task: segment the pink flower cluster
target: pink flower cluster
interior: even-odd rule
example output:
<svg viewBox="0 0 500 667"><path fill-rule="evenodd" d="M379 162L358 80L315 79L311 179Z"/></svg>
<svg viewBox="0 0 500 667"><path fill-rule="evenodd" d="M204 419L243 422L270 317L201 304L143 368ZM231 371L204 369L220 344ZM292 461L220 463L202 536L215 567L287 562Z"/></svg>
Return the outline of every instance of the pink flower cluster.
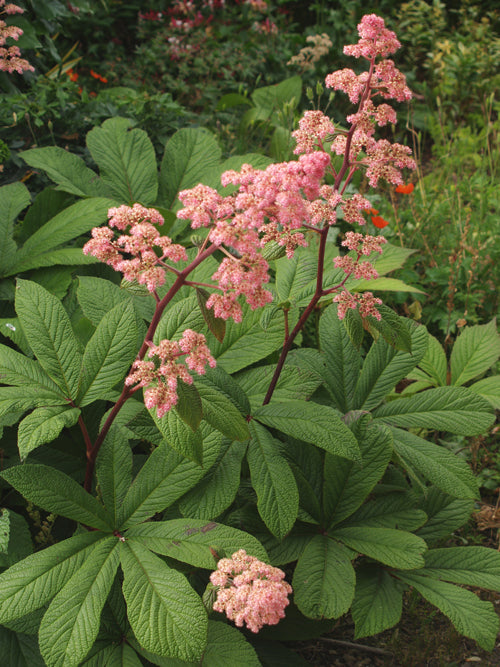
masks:
<svg viewBox="0 0 500 667"><path fill-rule="evenodd" d="M159 234L154 224L163 225L164 218L154 209L148 209L137 203L131 207L123 205L117 208L112 208L108 210L109 226L92 229L92 239L83 246L83 252L94 256L123 274L124 279L146 285L149 291L153 292L165 282L165 270L169 267L162 261L166 258L174 262L188 259L184 247L178 244L173 244L170 238ZM116 238L113 228L129 232ZM161 256L156 255L155 247L160 248ZM132 259L125 259L124 254L131 255Z"/></svg>
<svg viewBox="0 0 500 667"><path fill-rule="evenodd" d="M21 74L26 71L34 71L34 67L25 59L21 58L21 54L20 49L16 46L5 47L6 41L10 38L17 41L23 33L22 29L13 25L9 26L2 20L0 20L0 71L4 71L11 73L15 71ZM5 4L5 0L0 0L0 15L6 14L11 15L18 13L23 13L24 9L12 3Z"/></svg>
<svg viewBox="0 0 500 667"><path fill-rule="evenodd" d="M292 591L291 587L284 579L285 573L281 570L264 563L252 556L247 555L245 550L239 550L230 557L219 560L216 571L211 574L210 579L211 583L219 588L216 601L213 607L215 611L223 613L240 628L245 624L248 629L256 633L265 625L275 625L285 616L284 610L289 603L288 596Z"/></svg>
<svg viewBox="0 0 500 667"><path fill-rule="evenodd" d="M333 298L333 301L338 304L338 315L339 319L344 319L348 309L354 309L358 308L359 312L362 317L372 316L381 321L381 315L375 307L382 304L382 300L373 296L372 292L365 292L361 294L351 294L348 290L344 290Z"/></svg>
<svg viewBox="0 0 500 667"><path fill-rule="evenodd" d="M193 381L188 369L202 375L206 372L205 368L207 363L211 368L215 367L216 363L207 346L205 336L188 329L183 332L182 338L178 341L163 340L157 345L149 343L148 358L156 357L160 365L152 361L135 361L132 366L131 372L124 382L128 386L147 387L144 393L144 403L149 410L156 406L158 419L162 417L178 402L177 387L178 378L187 384L192 384ZM178 359L185 355L184 364L178 363Z"/></svg>

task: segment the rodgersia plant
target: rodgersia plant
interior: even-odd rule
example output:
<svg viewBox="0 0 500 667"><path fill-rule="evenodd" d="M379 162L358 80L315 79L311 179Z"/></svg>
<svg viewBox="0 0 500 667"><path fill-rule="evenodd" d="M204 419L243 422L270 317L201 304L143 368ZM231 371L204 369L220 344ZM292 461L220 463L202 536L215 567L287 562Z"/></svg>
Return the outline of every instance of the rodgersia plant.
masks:
<svg viewBox="0 0 500 667"><path fill-rule="evenodd" d="M16 633L37 634L42 659L48 665L90 665L117 658L164 665L165 656L196 664L259 664L258 654L247 639L212 610L255 632L282 619L293 586L293 615L332 620L351 610L359 636L376 633L399 622L404 591L411 586L450 617L460 631L491 649L499 624L492 606L454 583L500 589L500 554L483 548L427 549L467 520L478 486L466 463L424 438L426 428L473 434L486 430L494 419L489 402L465 387L440 386L406 397L385 397L424 359L429 339L426 329L396 316L367 288L387 285L378 277L400 264L399 253L380 237L347 231L339 251L328 235L340 216L358 229L371 202L347 188L356 170L363 170L372 188L381 180L402 185L402 169L415 166L407 147L374 137L377 127L397 120L387 99L406 100L412 95L389 57L400 45L381 18L369 14L359 25L360 41L345 52L368 61L368 70L358 75L349 69L330 74L326 85L347 93L357 108L346 130L338 129L319 111L306 112L295 133L297 161L256 166L244 158L221 164L214 140L197 131L181 130L166 147L159 180L152 145L124 119L112 119L90 133L87 141L101 175L60 149L36 149L23 153L29 164L45 169L64 191L83 198L41 226L19 249L11 239L12 256L2 270L6 280L20 270L76 261L70 249L53 247L54 230L69 240L94 226L80 261L100 260L122 274L122 289L109 280L86 275L64 303L35 281L17 281L15 318L7 324L24 355L5 345L0 350L2 424L19 422L17 443L20 460L10 450L2 477L29 502L78 523L75 534L33 555L9 539L2 547L8 569L0 575L0 621L8 638ZM59 437L58 452L64 449L66 428L85 444L85 473L65 459L52 462L50 443ZM319 349L292 348L309 317L320 309ZM222 174L222 184L197 184L203 169ZM376 338L365 356L361 343L366 329ZM10 510L1 518L12 527L23 518ZM18 188L11 191L19 211L25 193ZM94 222L108 208L108 225L96 228ZM30 249L39 251L42 263L29 264ZM268 364L270 354L280 351L276 366ZM278 565L293 573L291 586ZM185 237L189 222L196 236ZM331 153L342 157L335 169Z"/></svg>

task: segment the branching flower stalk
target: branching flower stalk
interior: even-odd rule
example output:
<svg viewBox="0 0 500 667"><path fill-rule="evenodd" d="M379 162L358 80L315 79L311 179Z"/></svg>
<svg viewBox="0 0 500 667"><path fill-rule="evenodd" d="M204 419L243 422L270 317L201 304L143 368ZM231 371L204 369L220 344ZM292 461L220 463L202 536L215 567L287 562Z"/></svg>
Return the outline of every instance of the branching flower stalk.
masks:
<svg viewBox="0 0 500 667"><path fill-rule="evenodd" d="M345 222L364 226L366 212L372 210L370 201L358 193L348 197L346 189L356 170L363 169L371 187L376 188L380 178L399 187L403 185L402 168L416 168L409 147L374 138L376 127L396 123L396 111L385 102L375 105L377 98L407 101L412 97L404 76L387 57L401 46L394 33L386 28L382 18L372 14L363 17L358 27L359 42L344 48L345 54L368 59L369 70L358 75L351 69L336 71L326 77L326 86L344 92L357 107L357 112L347 117L349 131L336 129L330 119L320 111L306 111L294 135L298 160L270 165L263 171L244 163L239 172L227 171L221 177L222 186L237 185L235 194L223 196L214 189L201 184L177 195L184 207L176 213L179 219L190 220L192 229L206 229L206 237L195 259L181 270L172 265L189 259L185 248L159 233L155 226L164 223L158 211L139 205L118 207L109 211L109 226L94 229L83 251L97 257L122 273L125 279L145 285L156 300L155 314L120 396L94 443L86 448L88 461L85 488L90 489L96 457L110 427L124 403L139 388L143 387L146 406L156 410L159 419L177 403L177 380L192 383L191 370L203 375L206 365L215 365L203 335L186 330L180 341L161 341L154 346L153 338L165 308L182 286L201 286L213 288L205 306L212 309L215 317L241 322L243 315L240 299L243 295L252 311L271 302L274 296L265 286L269 279L269 265L261 251L270 242L282 247L287 257L292 258L297 248L309 245L306 234L319 236L316 289L309 303L290 332L286 316L283 348L264 402L269 404L293 341L322 298L332 294L341 320L349 309L356 309L362 317L382 318L377 308L382 302L370 292L352 293L345 288L349 276L371 280L379 275L368 258L374 253L381 253L385 237L347 232L342 244L351 254L335 258L334 265L346 275L335 287L324 287L325 253L329 228L336 224L339 207ZM211 278L214 284L188 281L189 273L218 249L225 256ZM156 290L165 283L167 273L175 274L175 281L162 299ZM332 153L344 157L337 172L332 163Z"/></svg>

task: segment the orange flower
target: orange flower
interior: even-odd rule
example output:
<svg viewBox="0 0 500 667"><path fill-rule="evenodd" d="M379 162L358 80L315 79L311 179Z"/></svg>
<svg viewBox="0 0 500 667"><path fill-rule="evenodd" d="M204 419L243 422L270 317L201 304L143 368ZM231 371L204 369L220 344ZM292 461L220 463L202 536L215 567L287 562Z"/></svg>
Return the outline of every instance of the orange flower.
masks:
<svg viewBox="0 0 500 667"><path fill-rule="evenodd" d="M372 215L376 215L380 212L376 209L372 208L367 208L369 209L365 209L368 214Z"/></svg>
<svg viewBox="0 0 500 667"><path fill-rule="evenodd" d="M72 82L76 82L78 80L79 76L80 75L71 68L66 72Z"/></svg>
<svg viewBox="0 0 500 667"><path fill-rule="evenodd" d="M382 229L387 226L390 223L384 219L380 216L372 216L371 218L373 225L379 229Z"/></svg>
<svg viewBox="0 0 500 667"><path fill-rule="evenodd" d="M95 72L91 69L90 71L90 75L94 78L104 83L108 83L108 81L106 78Z"/></svg>
<svg viewBox="0 0 500 667"><path fill-rule="evenodd" d="M397 193L406 194L410 194L412 193L414 189L414 184L410 183L405 185L400 185L396 187L396 191Z"/></svg>

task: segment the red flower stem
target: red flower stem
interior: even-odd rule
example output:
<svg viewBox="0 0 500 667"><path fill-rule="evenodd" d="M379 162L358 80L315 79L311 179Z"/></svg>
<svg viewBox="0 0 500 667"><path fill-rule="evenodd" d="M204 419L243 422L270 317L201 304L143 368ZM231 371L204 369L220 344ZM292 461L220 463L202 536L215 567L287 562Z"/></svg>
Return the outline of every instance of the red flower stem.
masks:
<svg viewBox="0 0 500 667"><path fill-rule="evenodd" d="M187 276L201 263L217 249L216 245L212 244L195 258L185 269L180 272L174 283L165 296L156 306L155 312L147 332L143 343L136 357L136 361L142 361L152 340L161 318L166 307L170 302L178 291L185 285ZM126 401L135 390L126 385L124 385L121 395L113 407L106 420L93 445L86 441L87 447L87 462L84 486L85 490L90 491L95 464L98 453L111 426L117 415Z"/></svg>

